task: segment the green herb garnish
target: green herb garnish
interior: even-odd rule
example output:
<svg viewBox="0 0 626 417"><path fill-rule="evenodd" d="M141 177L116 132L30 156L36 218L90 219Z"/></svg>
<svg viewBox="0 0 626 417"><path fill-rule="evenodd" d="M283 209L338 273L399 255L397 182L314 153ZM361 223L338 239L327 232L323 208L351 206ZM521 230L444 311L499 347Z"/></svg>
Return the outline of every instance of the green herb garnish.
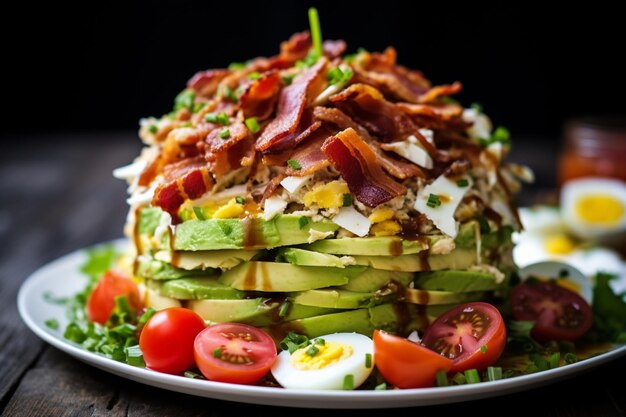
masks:
<svg viewBox="0 0 626 417"><path fill-rule="evenodd" d="M256 118L254 117L250 117L252 118L246 118L244 122L246 126L252 133L256 133L260 131L260 126Z"/></svg>
<svg viewBox="0 0 626 417"><path fill-rule="evenodd" d="M245 204L245 198L241 196L237 196L236 198L235 196L235 200L237 204L241 204L241 205Z"/></svg>
<svg viewBox="0 0 626 417"><path fill-rule="evenodd" d="M353 390L354 388L354 376L351 374L349 374L344 377L343 386L343 390Z"/></svg>
<svg viewBox="0 0 626 417"><path fill-rule="evenodd" d="M292 159L288 159L290 160L287 160L287 165L288 163L289 167L295 170L300 170L302 167L300 163L296 160Z"/></svg>
<svg viewBox="0 0 626 417"><path fill-rule="evenodd" d="M468 186L469 185L469 181L467 179L463 178L456 181L457 186L463 188Z"/></svg>
<svg viewBox="0 0 626 417"><path fill-rule="evenodd" d="M59 328L59 324L58 320L54 319L47 319L49 320L45 320L44 323L47 327L53 330L57 330Z"/></svg>
<svg viewBox="0 0 626 417"><path fill-rule="evenodd" d="M307 336L298 334L294 332L289 332L285 338L281 341L279 345L282 350L286 350L292 353L301 348L306 347L309 343L309 339Z"/></svg>
<svg viewBox="0 0 626 417"><path fill-rule="evenodd" d="M327 79L330 85L348 82L353 76L353 71L349 68L344 68L343 70L339 67L333 67L328 71L327 75Z"/></svg>
<svg viewBox="0 0 626 417"><path fill-rule="evenodd" d="M206 218L202 209L203 208L197 207L193 207L193 211L195 215L198 220L206 220Z"/></svg>
<svg viewBox="0 0 626 417"><path fill-rule="evenodd" d="M315 53L317 55L316 59L323 55L322 40L321 26L320 24L318 12L316 8L312 7L308 11L309 22L311 31L312 41Z"/></svg>
<svg viewBox="0 0 626 417"><path fill-rule="evenodd" d="M467 384L472 384L481 382L481 380L477 370L475 369L469 369L464 372Z"/></svg>
<svg viewBox="0 0 626 417"><path fill-rule="evenodd" d="M434 208L439 207L442 203L439 196L435 194L431 193L428 198L426 205L429 207Z"/></svg>
<svg viewBox="0 0 626 417"><path fill-rule="evenodd" d="M192 111L194 105L194 101L196 96L194 91L190 89L185 89L176 96L175 100L174 109L174 113L182 109L186 109Z"/></svg>
<svg viewBox="0 0 626 417"><path fill-rule="evenodd" d="M149 126L148 129L151 134L156 134L158 131L158 126L154 124L153 124Z"/></svg>
<svg viewBox="0 0 626 417"><path fill-rule="evenodd" d="M366 353L365 358L365 367L369 369L370 368L372 367L372 356L370 353Z"/></svg>
<svg viewBox="0 0 626 417"><path fill-rule="evenodd" d="M315 345L311 345L306 351L306 354L311 357L312 357L316 356L319 352L319 347L318 349Z"/></svg>
<svg viewBox="0 0 626 417"><path fill-rule="evenodd" d="M309 224L310 220L309 218L305 216L301 216L298 220L299 225L299 229L303 229L305 227Z"/></svg>
<svg viewBox="0 0 626 417"><path fill-rule="evenodd" d="M352 195L350 194L344 194L343 197L343 201L342 205L343 207L347 207L352 206L353 200Z"/></svg>
<svg viewBox="0 0 626 417"><path fill-rule="evenodd" d="M288 313L290 306L290 302L287 300L285 300L281 305L279 311L278 316L282 318L286 317Z"/></svg>
<svg viewBox="0 0 626 417"><path fill-rule="evenodd" d="M259 79L261 76L262 75L258 72L256 71L249 74L248 75L248 79L252 81Z"/></svg>
<svg viewBox="0 0 626 417"><path fill-rule="evenodd" d="M222 354L222 348L218 347L219 348L215 348L213 352L213 357L218 359L221 358Z"/></svg>
<svg viewBox="0 0 626 417"><path fill-rule="evenodd" d="M228 129L223 129L219 134L218 136L222 139L226 139L230 138L230 130Z"/></svg>
<svg viewBox="0 0 626 417"><path fill-rule="evenodd" d="M449 381L447 375L447 373L443 370L439 370L436 375L435 385L439 387L445 386L449 386Z"/></svg>
<svg viewBox="0 0 626 417"><path fill-rule="evenodd" d="M489 381L493 381L502 379L502 368L500 367L488 367L487 370L487 378Z"/></svg>

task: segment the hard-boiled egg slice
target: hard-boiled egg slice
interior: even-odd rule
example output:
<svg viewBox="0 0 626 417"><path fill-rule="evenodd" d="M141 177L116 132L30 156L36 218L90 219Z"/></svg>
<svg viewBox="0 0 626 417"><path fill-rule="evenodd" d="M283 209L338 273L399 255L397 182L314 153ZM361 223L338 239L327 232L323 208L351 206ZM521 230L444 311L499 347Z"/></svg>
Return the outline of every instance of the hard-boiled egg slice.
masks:
<svg viewBox="0 0 626 417"><path fill-rule="evenodd" d="M362 237L367 235L370 229L371 225L370 219L359 212L352 206L347 207L342 207L336 215L331 219L334 223L355 234L358 236Z"/></svg>
<svg viewBox="0 0 626 417"><path fill-rule="evenodd" d="M271 196L265 200L264 205L264 220L270 220L278 214L282 214L284 210L287 206L288 202L279 196Z"/></svg>
<svg viewBox="0 0 626 417"><path fill-rule="evenodd" d="M337 333L319 337L312 340L311 344L290 354L289 351L282 351L278 356L271 370L274 377L279 384L285 388L292 389L337 390L358 387L367 379L374 367L373 343L369 337L355 333Z"/></svg>
<svg viewBox="0 0 626 417"><path fill-rule="evenodd" d="M472 186L473 182L471 177L467 175L451 178L441 175L432 183L424 188L418 193L414 206L416 210L426 215L435 225L439 230L453 238L458 234L458 224L454 218L454 214L465 194Z"/></svg>
<svg viewBox="0 0 626 417"><path fill-rule="evenodd" d="M589 278L582 272L573 266L566 263L550 261L545 261L532 264L520 269L518 273L522 281L526 280L530 277L544 281L554 280L555 283L578 294L591 304L592 300L592 286Z"/></svg>

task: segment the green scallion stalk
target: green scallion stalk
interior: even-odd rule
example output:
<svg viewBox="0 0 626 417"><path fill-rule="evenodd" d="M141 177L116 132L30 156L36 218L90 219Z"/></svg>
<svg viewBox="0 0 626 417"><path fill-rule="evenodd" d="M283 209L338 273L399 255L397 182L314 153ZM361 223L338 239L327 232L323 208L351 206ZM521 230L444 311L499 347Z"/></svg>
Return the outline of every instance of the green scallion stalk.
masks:
<svg viewBox="0 0 626 417"><path fill-rule="evenodd" d="M380 383L382 384L377 385L374 389L375 390L386 390L387 388L387 384L384 382Z"/></svg>
<svg viewBox="0 0 626 417"><path fill-rule="evenodd" d="M312 357L316 356L319 352L319 350L315 345L311 345L306 351L306 353L307 355Z"/></svg>
<svg viewBox="0 0 626 417"><path fill-rule="evenodd" d="M488 367L487 370L487 377L489 381L494 381L502 379L502 368L500 367Z"/></svg>
<svg viewBox="0 0 626 417"><path fill-rule="evenodd" d="M439 387L445 386L449 386L449 381L447 375L447 373L443 370L439 370L436 375L436 378L435 385Z"/></svg>
<svg viewBox="0 0 626 417"><path fill-rule="evenodd" d="M343 388L343 390L353 390L354 388L354 375L350 374L349 374L344 377Z"/></svg>
<svg viewBox="0 0 626 417"><path fill-rule="evenodd" d="M322 44L322 36L320 23L317 9L312 7L308 11L309 22L311 31L312 40L314 48L317 58L321 57L323 53Z"/></svg>
<svg viewBox="0 0 626 417"><path fill-rule="evenodd" d="M198 220L206 220L206 219L202 210L200 207L193 207L193 210L195 215Z"/></svg>
<svg viewBox="0 0 626 417"><path fill-rule="evenodd" d="M465 377L468 385L469 384L479 383L481 380L477 370L475 369L469 369L464 372Z"/></svg>
<svg viewBox="0 0 626 417"><path fill-rule="evenodd" d="M365 358L365 367L369 369L372 367L372 357L371 353L366 353Z"/></svg>
<svg viewBox="0 0 626 417"><path fill-rule="evenodd" d="M252 133L256 133L260 131L260 126L256 118L254 117L250 117L252 118L246 118L244 122L246 126Z"/></svg>
<svg viewBox="0 0 626 417"><path fill-rule="evenodd" d="M290 305L289 301L285 300L281 305L279 311L278 316L282 318L286 317L288 313Z"/></svg>
<svg viewBox="0 0 626 417"><path fill-rule="evenodd" d="M559 367L561 357L560 352L556 352L549 356L548 360L549 368L551 369Z"/></svg>

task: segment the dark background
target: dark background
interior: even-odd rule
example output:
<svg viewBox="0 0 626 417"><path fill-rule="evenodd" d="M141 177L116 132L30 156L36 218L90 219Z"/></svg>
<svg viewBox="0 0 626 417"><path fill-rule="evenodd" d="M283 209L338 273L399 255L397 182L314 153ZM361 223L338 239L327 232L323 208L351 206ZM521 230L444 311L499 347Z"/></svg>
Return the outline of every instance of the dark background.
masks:
<svg viewBox="0 0 626 417"><path fill-rule="evenodd" d="M133 2L81 2L75 7L52 1L43 6L22 3L14 14L4 14L3 43L4 101L10 112L2 133L134 130L140 117L164 114L171 109L172 99L196 70L229 65L259 55L272 55L278 52L279 42L294 33L308 28L306 9L313 4L319 8L324 38L345 38L351 51L361 47L378 51L391 44L398 49L399 63L422 70L435 84L462 80L465 89L460 97L465 103L480 102L496 123L508 126L515 136L557 139L564 120L577 115L605 113L626 114L623 53L625 37L622 14L595 2L582 9L571 5L555 13L527 3L488 6L472 0L460 8L447 2L382 1L376 6L364 6L365 2L311 1L261 1L246 3L224 0L219 1Z"/></svg>

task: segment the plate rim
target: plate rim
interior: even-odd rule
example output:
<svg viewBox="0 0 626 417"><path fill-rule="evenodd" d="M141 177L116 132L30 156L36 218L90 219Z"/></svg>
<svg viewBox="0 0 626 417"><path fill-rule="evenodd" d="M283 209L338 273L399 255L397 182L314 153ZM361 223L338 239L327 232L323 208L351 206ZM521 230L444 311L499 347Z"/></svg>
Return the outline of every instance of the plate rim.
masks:
<svg viewBox="0 0 626 417"><path fill-rule="evenodd" d="M125 378L156 387L198 396L255 404L296 407L319 408L390 408L447 404L504 395L530 389L581 373L626 355L626 345L617 346L612 350L570 365L536 373L501 380L468 385L380 391L371 390L343 391L291 389L242 385L187 378L182 376L165 374L129 365L86 350L63 338L59 332L54 333L45 327L44 323L37 323L33 316L27 301L56 269L78 262L80 258L85 256L86 250L112 244L117 247L128 243L128 239L122 238L104 242L72 251L41 266L24 280L19 289L17 300L18 311L25 324L41 339L62 351L90 365ZM64 279L73 279L81 273L75 268L75 275ZM41 303L47 303L40 292Z"/></svg>

